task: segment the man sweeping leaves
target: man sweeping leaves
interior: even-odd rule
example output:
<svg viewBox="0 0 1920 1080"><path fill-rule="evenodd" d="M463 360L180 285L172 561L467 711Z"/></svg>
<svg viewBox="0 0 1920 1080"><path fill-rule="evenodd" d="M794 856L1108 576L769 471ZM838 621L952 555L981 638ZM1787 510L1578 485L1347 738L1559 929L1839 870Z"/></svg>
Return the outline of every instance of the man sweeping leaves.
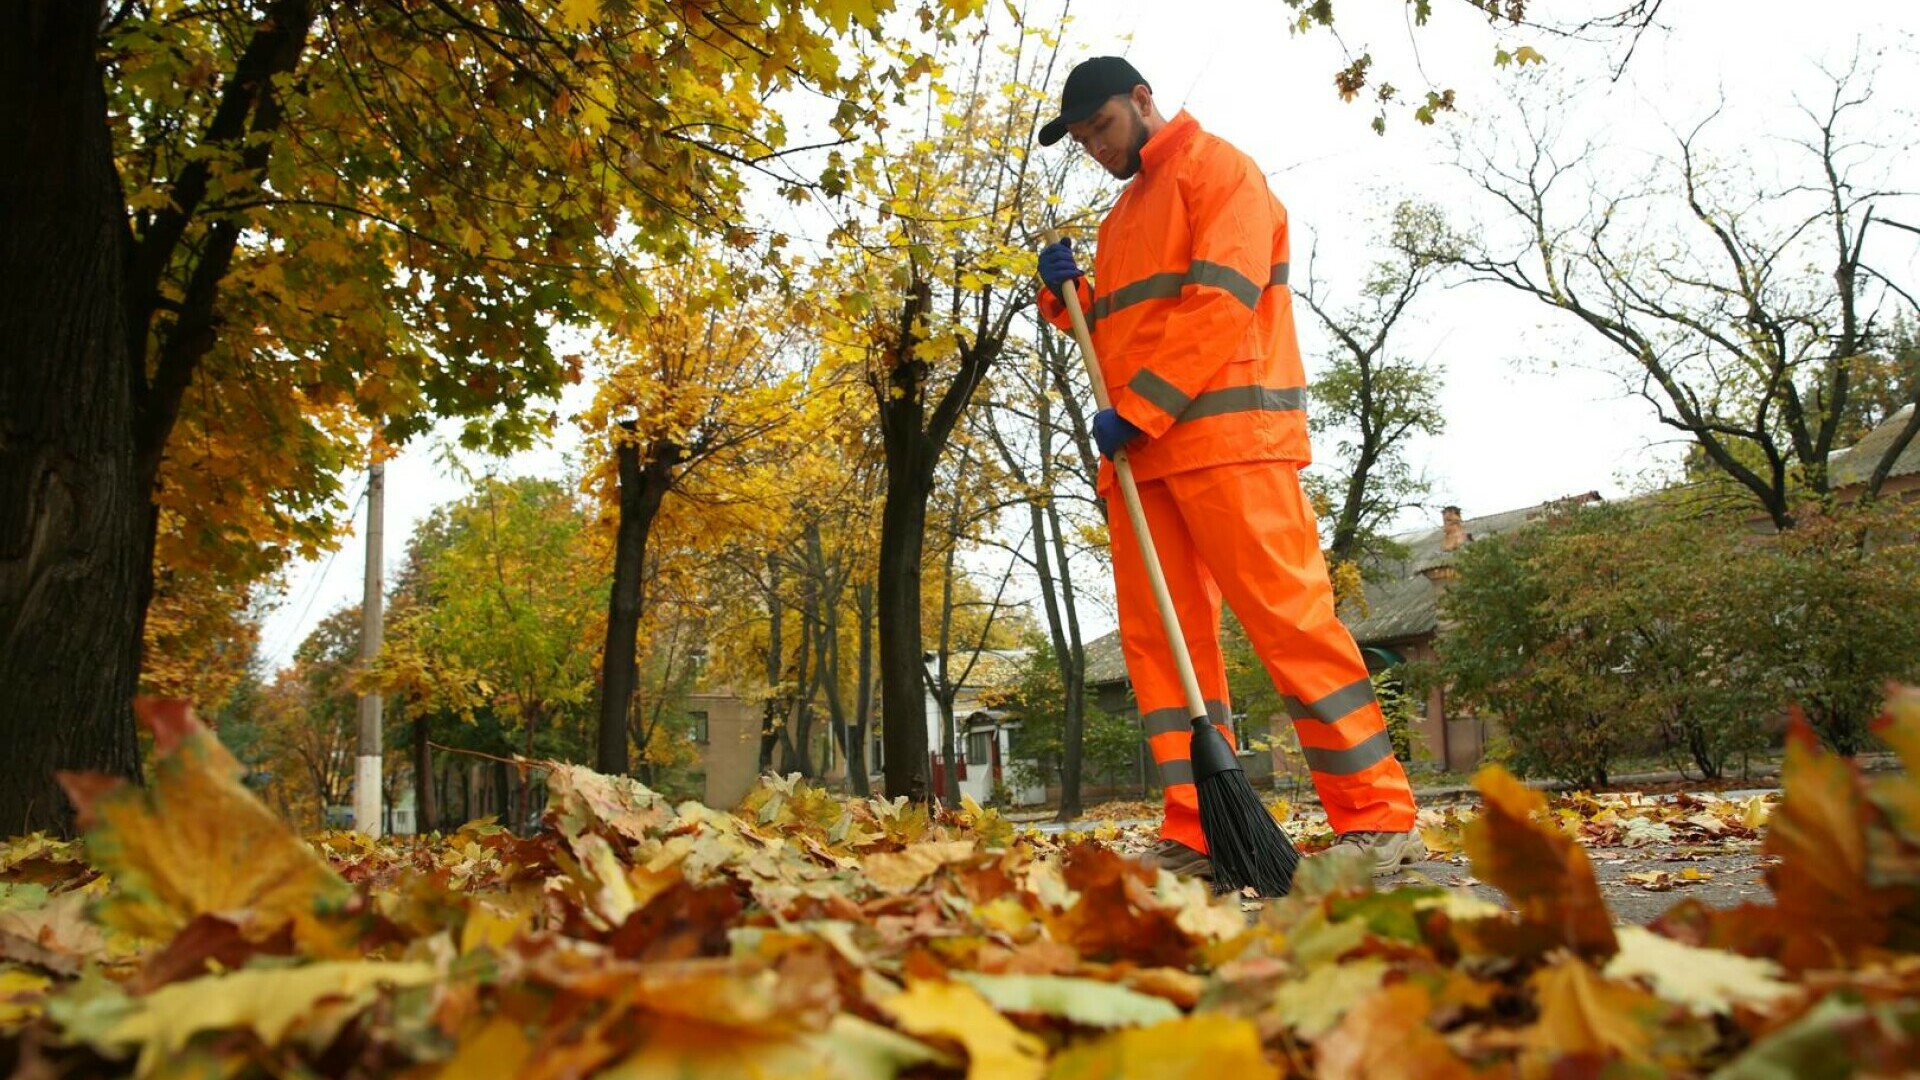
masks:
<svg viewBox="0 0 1920 1080"><path fill-rule="evenodd" d="M1054 242L1040 252L1041 311L1054 325L1070 328L1064 290L1071 287L1089 325L1112 404L1093 418L1094 436L1104 456L1098 490L1107 500L1123 654L1164 789L1165 817L1151 862L1177 873L1211 878L1179 661L1168 643L1136 532L1125 513L1113 513L1114 455L1124 449L1206 711L1228 739L1229 703L1219 629L1220 601L1230 603L1289 708L1320 800L1341 843L1362 847L1382 875L1423 857L1411 788L1396 757L1360 651L1338 617L1313 515L1297 474L1310 461L1301 364L1287 283L1289 235L1286 213L1252 160L1181 112L1169 121L1158 112L1150 86L1125 59L1101 56L1078 65L1066 80L1060 114L1039 132L1043 147L1068 136L1126 187L1099 229L1092 285L1076 263L1070 239Z"/></svg>

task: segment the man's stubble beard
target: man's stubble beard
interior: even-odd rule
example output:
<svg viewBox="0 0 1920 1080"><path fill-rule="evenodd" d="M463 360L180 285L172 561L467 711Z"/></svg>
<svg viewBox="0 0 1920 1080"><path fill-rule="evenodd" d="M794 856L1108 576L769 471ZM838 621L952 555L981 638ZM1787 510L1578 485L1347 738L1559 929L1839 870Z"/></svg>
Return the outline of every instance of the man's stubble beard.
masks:
<svg viewBox="0 0 1920 1080"><path fill-rule="evenodd" d="M1142 165L1142 151L1148 140L1149 136L1144 118L1139 112L1137 106L1130 106L1130 145L1123 171L1114 173L1116 178L1125 181L1132 179L1139 172Z"/></svg>

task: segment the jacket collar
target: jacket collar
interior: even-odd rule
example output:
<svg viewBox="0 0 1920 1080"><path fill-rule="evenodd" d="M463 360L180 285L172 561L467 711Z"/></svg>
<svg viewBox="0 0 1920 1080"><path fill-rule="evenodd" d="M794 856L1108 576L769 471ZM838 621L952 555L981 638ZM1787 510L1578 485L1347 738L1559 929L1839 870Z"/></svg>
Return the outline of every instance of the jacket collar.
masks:
<svg viewBox="0 0 1920 1080"><path fill-rule="evenodd" d="M1201 129L1199 123L1183 108L1147 141L1141 151L1141 173L1152 172L1179 152Z"/></svg>

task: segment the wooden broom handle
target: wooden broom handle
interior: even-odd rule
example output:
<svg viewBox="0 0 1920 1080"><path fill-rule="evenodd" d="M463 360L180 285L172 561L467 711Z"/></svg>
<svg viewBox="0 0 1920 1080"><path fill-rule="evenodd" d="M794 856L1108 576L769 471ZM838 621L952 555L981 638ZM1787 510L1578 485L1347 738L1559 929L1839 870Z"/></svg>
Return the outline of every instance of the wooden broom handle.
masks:
<svg viewBox="0 0 1920 1080"><path fill-rule="evenodd" d="M1151 534L1126 452L1123 448L1114 453L1112 461L1135 537L1140 550L1170 651L1178 671L1190 719L1209 716ZM1089 377L1096 407L1103 410L1112 407L1078 296L1077 281L1071 281L1060 291L1074 338L1078 346ZM1046 235L1046 243L1052 243L1059 234L1050 230Z"/></svg>

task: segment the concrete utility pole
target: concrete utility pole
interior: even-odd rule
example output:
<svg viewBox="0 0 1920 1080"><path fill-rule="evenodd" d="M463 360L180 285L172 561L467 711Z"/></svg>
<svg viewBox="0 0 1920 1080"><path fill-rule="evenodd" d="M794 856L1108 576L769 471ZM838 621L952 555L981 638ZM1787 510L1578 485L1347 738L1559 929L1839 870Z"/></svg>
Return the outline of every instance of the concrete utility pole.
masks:
<svg viewBox="0 0 1920 1080"><path fill-rule="evenodd" d="M354 824L355 830L375 839L382 835L382 697L377 693L364 693L358 699L358 750L354 802ZM378 654L382 643L384 463L376 457L371 466L369 481L361 644L361 662L369 665Z"/></svg>

